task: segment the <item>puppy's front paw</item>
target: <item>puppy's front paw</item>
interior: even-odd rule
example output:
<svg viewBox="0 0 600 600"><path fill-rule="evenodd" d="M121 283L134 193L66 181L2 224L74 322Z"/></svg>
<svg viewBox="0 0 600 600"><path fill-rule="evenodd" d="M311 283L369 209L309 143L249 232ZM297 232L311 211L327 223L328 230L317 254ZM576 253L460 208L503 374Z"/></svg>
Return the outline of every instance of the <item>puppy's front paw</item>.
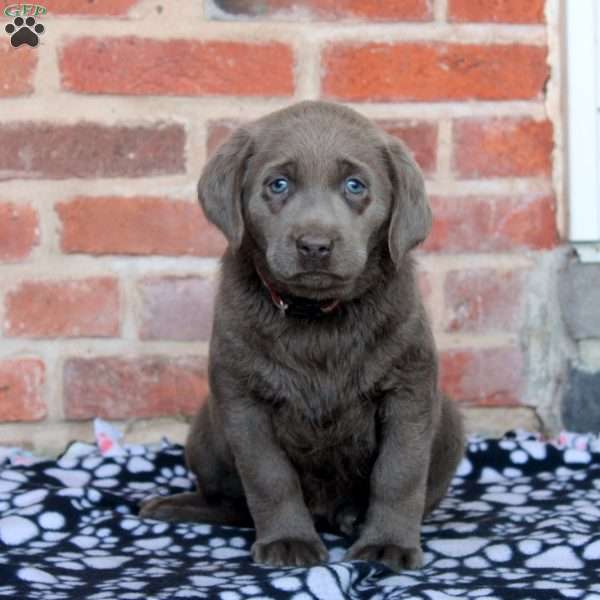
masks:
<svg viewBox="0 0 600 600"><path fill-rule="evenodd" d="M392 544L363 544L359 541L350 548L345 556L345 560L357 560L376 561L381 562L393 570L398 572L404 570L412 570L421 568L423 564L423 555L420 547L407 548Z"/></svg>
<svg viewBox="0 0 600 600"><path fill-rule="evenodd" d="M252 548L252 555L255 562L273 566L310 566L315 565L326 560L328 556L327 550L321 540L309 541L286 538L269 542L264 542L256 541Z"/></svg>

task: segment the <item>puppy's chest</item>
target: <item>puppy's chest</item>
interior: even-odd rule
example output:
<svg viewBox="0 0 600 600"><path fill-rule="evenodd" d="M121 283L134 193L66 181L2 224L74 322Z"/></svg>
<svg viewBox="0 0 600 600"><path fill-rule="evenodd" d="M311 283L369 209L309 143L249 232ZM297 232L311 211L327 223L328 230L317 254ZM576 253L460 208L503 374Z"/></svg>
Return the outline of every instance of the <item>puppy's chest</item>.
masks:
<svg viewBox="0 0 600 600"><path fill-rule="evenodd" d="M276 434L286 448L295 454L316 456L335 453L343 449L352 452L371 447L375 442L375 430L377 410L376 404L365 399L353 398L340 399L336 402L320 402L315 397L314 402L308 403L289 399L273 404L271 414Z"/></svg>
<svg viewBox="0 0 600 600"><path fill-rule="evenodd" d="M296 356L291 364L281 360L272 364L267 377L258 377L261 400L270 406L274 428L279 442L297 469L305 487L315 488L311 495L316 494L316 488L326 486L335 481L336 490L325 494L328 496L350 488L359 477L368 477L376 444L376 423L378 400L375 383L369 380L360 361L352 362L351 357L334 353L315 355L313 349L313 356L307 356L299 363Z"/></svg>
<svg viewBox="0 0 600 600"><path fill-rule="evenodd" d="M258 394L268 399L277 400L292 399L295 405L299 402L324 401L331 405L337 403L337 398L350 399L351 396L368 395L376 382L377 376L373 358L365 345L364 336L360 335L360 327L349 331L347 326L343 329L321 329L317 327L304 329L285 329L269 344L261 344L255 353L252 368L256 377L252 377L259 387Z"/></svg>
<svg viewBox="0 0 600 600"><path fill-rule="evenodd" d="M350 416L348 411L368 412L377 400L377 378L363 361L348 353L344 354L337 349L328 350L311 347L303 353L295 349L295 352L275 351L268 356L257 356L253 372L250 378L250 386L255 395L262 401L272 406L278 414L284 414L286 419L319 423L321 429L329 431L335 423L343 421Z"/></svg>
<svg viewBox="0 0 600 600"><path fill-rule="evenodd" d="M337 498L348 494L368 478L374 461L377 444L377 408L374 402L353 398L346 402L341 401L332 406L315 405L311 413L306 405L295 405L290 401L278 403L273 409L272 418L275 433L280 444L297 470L309 507L316 512L329 505Z"/></svg>

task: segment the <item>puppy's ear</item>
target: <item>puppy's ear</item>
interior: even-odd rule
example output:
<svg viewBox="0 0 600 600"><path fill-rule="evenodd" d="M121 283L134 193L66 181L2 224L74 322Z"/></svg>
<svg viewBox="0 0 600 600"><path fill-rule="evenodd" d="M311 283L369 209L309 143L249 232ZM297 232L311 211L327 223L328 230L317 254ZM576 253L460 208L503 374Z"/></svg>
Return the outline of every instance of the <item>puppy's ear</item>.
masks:
<svg viewBox="0 0 600 600"><path fill-rule="evenodd" d="M233 250L237 250L241 244L244 232L244 226L242 210L242 188L246 164L251 152L252 142L251 136L246 129L240 128L234 132L231 136L215 153L205 166L198 184L198 197L208 220L219 228L224 234Z"/></svg>
<svg viewBox="0 0 600 600"><path fill-rule="evenodd" d="M392 136L385 134L385 152L390 180L392 185L393 204L388 236L389 251L393 262L398 265L406 253L425 239L430 231L432 223L432 213L426 197L423 177L419 168L404 145Z"/></svg>

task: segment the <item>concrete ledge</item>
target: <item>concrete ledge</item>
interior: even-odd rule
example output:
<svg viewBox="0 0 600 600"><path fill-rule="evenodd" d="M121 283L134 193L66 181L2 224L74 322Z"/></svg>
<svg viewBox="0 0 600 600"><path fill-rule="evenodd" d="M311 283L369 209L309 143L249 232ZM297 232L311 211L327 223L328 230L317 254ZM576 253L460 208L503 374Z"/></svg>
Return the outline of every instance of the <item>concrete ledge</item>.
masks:
<svg viewBox="0 0 600 600"><path fill-rule="evenodd" d="M465 427L468 434L478 434L487 437L502 437L507 431L519 429L534 432L541 432L542 428L541 422L534 409L529 407L471 407L462 409L465 421Z"/></svg>
<svg viewBox="0 0 600 600"><path fill-rule="evenodd" d="M562 406L562 417L565 428L572 431L584 433L600 432L600 371L585 371L572 366L569 371L567 384Z"/></svg>
<svg viewBox="0 0 600 600"><path fill-rule="evenodd" d="M561 273L559 285L559 294L562 312L568 331L575 340L600 337L600 264L584 264L573 260L568 264L566 269Z"/></svg>

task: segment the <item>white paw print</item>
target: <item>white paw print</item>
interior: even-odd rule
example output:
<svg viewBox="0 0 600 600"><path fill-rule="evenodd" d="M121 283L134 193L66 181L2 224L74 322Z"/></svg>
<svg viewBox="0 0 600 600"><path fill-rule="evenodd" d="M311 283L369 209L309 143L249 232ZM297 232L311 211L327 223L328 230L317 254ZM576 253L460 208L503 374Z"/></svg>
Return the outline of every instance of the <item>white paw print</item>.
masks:
<svg viewBox="0 0 600 600"><path fill-rule="evenodd" d="M114 515L111 510L105 510L95 509L86 514L81 515L80 520L81 525L98 525L102 522L112 519ZM95 530L95 529L90 527L86 527L86 529L81 531L86 535L93 535Z"/></svg>
<svg viewBox="0 0 600 600"><path fill-rule="evenodd" d="M522 533L522 529L523 528L511 523L498 523L492 527L493 533L501 537L510 536L516 534Z"/></svg>
<svg viewBox="0 0 600 600"><path fill-rule="evenodd" d="M167 467L163 467L155 480L159 484L170 487L177 487L185 489L191 489L193 486L193 481L191 480L189 472L182 465L178 465L173 468Z"/></svg>
<svg viewBox="0 0 600 600"><path fill-rule="evenodd" d="M196 539L200 536L207 536L212 534L212 525L207 524L178 523L175 532L177 536L181 536L184 539Z"/></svg>
<svg viewBox="0 0 600 600"><path fill-rule="evenodd" d="M148 559L147 564L154 566L175 569L179 569L183 568L184 563L180 560L175 558L166 558L162 557L160 558L156 558Z"/></svg>
<svg viewBox="0 0 600 600"><path fill-rule="evenodd" d="M506 511L506 517L511 521L515 523L535 523L543 516L545 512L536 507L517 507L521 510L517 511L514 508Z"/></svg>
<svg viewBox="0 0 600 600"><path fill-rule="evenodd" d="M131 532L134 536L159 535L165 532L171 526L167 523L161 522L150 525L140 519L133 517L124 519L120 524L120 527Z"/></svg>

